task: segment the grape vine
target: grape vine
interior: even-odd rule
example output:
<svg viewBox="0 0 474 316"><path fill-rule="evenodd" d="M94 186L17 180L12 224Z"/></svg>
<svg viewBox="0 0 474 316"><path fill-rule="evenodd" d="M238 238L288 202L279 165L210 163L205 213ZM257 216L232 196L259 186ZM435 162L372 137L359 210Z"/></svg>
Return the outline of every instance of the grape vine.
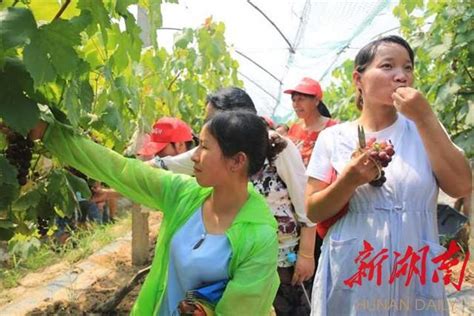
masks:
<svg viewBox="0 0 474 316"><path fill-rule="evenodd" d="M243 86L237 77L238 63L232 59L225 41L225 25L209 18L197 29L185 29L177 35L173 49L169 51L160 46L156 34L162 23L161 0L73 0L51 1L32 0L24 1L5 0L0 2L0 117L0 127L9 133L0 133L0 239L10 239L14 233L33 234L38 228L37 218L49 219L59 216L71 215L78 206L74 192L81 191L87 196L88 188L84 183L66 171L62 165L47 153L40 143L32 145L25 137L46 109L54 113L57 119L87 133L99 142L120 153L133 154L132 142L135 136L147 131L158 117L168 115L181 117L197 130L202 125L206 94L223 86ZM137 6L147 14L147 21L138 21L130 12L131 5ZM142 37L141 24L150 29L148 37Z"/></svg>

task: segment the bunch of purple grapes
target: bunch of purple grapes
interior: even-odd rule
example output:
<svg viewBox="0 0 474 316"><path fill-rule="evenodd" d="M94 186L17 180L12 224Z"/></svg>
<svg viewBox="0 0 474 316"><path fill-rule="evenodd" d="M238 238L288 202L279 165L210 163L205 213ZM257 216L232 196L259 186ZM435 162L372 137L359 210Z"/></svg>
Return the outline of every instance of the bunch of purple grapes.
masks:
<svg viewBox="0 0 474 316"><path fill-rule="evenodd" d="M29 173L30 164L32 156L32 150L34 143L29 138L17 133L12 132L7 136L8 146L6 150L6 157L10 164L16 167L18 172L17 177L18 182L20 186L26 185L27 181L27 177Z"/></svg>
<svg viewBox="0 0 474 316"><path fill-rule="evenodd" d="M387 167L392 160L392 156L396 153L395 152L393 145L390 141L384 141L380 142L374 142L370 144L367 144L366 150L369 152L369 156L380 166L380 176L368 183L371 185L377 187L381 187L386 181L385 173L382 168Z"/></svg>

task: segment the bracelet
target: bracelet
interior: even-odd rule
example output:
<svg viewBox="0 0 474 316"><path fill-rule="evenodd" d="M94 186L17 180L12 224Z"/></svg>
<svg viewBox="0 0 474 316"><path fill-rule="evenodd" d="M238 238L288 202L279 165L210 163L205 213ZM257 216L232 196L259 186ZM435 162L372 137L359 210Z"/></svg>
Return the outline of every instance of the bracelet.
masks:
<svg viewBox="0 0 474 316"><path fill-rule="evenodd" d="M304 258L310 259L314 259L314 255L307 255L301 252L298 252L298 255Z"/></svg>

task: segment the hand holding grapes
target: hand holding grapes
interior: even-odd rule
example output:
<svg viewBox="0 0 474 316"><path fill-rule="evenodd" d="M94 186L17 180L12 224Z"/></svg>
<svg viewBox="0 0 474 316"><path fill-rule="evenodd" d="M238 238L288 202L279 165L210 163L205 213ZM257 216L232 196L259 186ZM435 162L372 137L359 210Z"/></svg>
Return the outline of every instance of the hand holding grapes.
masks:
<svg viewBox="0 0 474 316"><path fill-rule="evenodd" d="M386 179L384 170L382 169L388 166L392 159L391 157L395 154L395 151L392 143L389 141L376 142L376 138L372 138L367 141L366 142L364 130L362 126L358 126L358 133L359 147L353 154L353 156L362 155L366 155L370 161L374 163L377 168L377 176L371 179L369 183L373 186L378 187L382 186Z"/></svg>
<svg viewBox="0 0 474 316"><path fill-rule="evenodd" d="M347 179L352 183L358 186L368 183L379 175L379 168L376 163L376 162L369 158L369 153L367 152L356 151L353 155L351 160L347 166L343 169L341 176Z"/></svg>
<svg viewBox="0 0 474 316"><path fill-rule="evenodd" d="M390 141L375 142L375 141L368 145L365 150L369 153L370 158L377 163L380 168L380 174L373 180L368 183L374 186L378 187L382 186L386 181L385 173L383 168L387 167L390 162L392 161L392 157L395 153L394 148Z"/></svg>

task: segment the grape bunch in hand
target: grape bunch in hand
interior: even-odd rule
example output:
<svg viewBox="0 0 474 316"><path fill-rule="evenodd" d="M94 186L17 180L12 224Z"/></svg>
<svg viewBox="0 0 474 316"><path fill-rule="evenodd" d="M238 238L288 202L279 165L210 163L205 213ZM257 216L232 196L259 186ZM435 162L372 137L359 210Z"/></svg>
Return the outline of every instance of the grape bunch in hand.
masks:
<svg viewBox="0 0 474 316"><path fill-rule="evenodd" d="M370 159L376 162L379 167L380 172L378 177L370 182L368 183L373 186L378 187L382 186L386 181L385 173L383 168L387 167L392 160L392 156L396 153L395 152L393 145L390 141L374 142L369 146L365 149L368 151Z"/></svg>
<svg viewBox="0 0 474 316"><path fill-rule="evenodd" d="M32 156L32 150L34 143L27 137L25 137L18 133L11 132L7 136L8 146L6 150L6 157L10 164L16 167L18 172L17 177L18 182L21 187L27 183L27 177L29 172L30 164Z"/></svg>
<svg viewBox="0 0 474 316"><path fill-rule="evenodd" d="M387 167L392 160L392 157L395 153L394 147L390 140L386 141L377 142L375 138L372 138L367 141L365 139L365 133L363 127L359 125L358 129L359 147L359 152L367 152L369 157L377 166L379 170L378 177L368 183L371 185L377 187L381 187L386 181L385 172L383 168Z"/></svg>

